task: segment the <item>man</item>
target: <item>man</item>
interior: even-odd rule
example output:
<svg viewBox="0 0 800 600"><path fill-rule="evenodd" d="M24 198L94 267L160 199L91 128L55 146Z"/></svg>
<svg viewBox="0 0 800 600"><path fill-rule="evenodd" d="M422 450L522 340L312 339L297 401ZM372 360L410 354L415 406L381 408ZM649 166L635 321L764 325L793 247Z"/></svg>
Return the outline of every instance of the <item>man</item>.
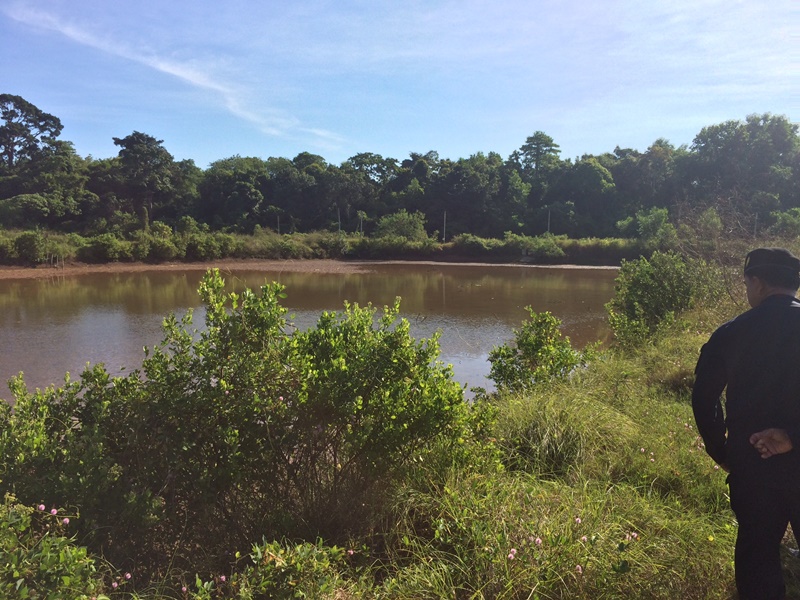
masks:
<svg viewBox="0 0 800 600"><path fill-rule="evenodd" d="M794 296L800 284L800 260L783 248L758 248L748 253L744 266L744 280L751 309L718 328L702 348L695 372L696 376L692 400L695 419L708 453L729 475L730 501L739 525L735 551L736 585L742 600L783 598L785 593L780 557L780 545L789 521L800 523L800 371L800 302ZM725 388L726 394L724 415L720 396Z"/></svg>

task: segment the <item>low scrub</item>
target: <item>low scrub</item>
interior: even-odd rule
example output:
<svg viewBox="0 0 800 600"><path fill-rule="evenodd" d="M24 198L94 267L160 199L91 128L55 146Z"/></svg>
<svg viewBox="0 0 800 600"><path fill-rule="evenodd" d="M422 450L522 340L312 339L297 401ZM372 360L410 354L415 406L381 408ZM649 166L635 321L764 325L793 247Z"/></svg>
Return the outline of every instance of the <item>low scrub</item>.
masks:
<svg viewBox="0 0 800 600"><path fill-rule="evenodd" d="M398 306L385 308L380 317L372 307L346 306L342 313L325 312L316 327L298 332L285 319L286 310L279 303L283 289L276 284L238 294L226 294L218 271L205 277L200 290L205 307L205 326L200 334L193 328L191 313L179 321L173 316L166 318L163 343L149 350L141 368L126 377L111 378L101 364L86 370L78 381L29 393L20 377L11 382L15 409L4 403L0 416L0 481L26 503L78 506L83 516L77 530L92 549L145 578L163 575L166 565L218 572L228 567L228 558L260 536L336 540L369 531L384 511L387 495L413 461L427 461L433 447L451 458L461 453L470 434L470 409L449 367L439 364L437 338L417 341L410 336L408 322L398 318ZM202 558L194 549L205 548Z"/></svg>

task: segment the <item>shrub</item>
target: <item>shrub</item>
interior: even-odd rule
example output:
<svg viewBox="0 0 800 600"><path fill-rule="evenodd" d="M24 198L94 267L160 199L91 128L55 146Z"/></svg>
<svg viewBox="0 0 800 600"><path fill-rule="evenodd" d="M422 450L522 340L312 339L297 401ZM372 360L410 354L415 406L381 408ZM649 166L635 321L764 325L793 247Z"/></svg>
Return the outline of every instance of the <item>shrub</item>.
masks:
<svg viewBox="0 0 800 600"><path fill-rule="evenodd" d="M19 260L24 264L33 265L44 260L46 251L46 243L42 234L37 231L26 231L17 236L14 242L15 251Z"/></svg>
<svg viewBox="0 0 800 600"><path fill-rule="evenodd" d="M111 570L98 565L95 560L87 554L86 548L75 545L74 540L64 535L69 528L70 519L65 517L62 511L39 505L39 510L17 503L12 495L6 495L0 511L0 597L5 598L43 598L55 600L59 598L82 598L95 597L105 589L104 576L111 579Z"/></svg>
<svg viewBox="0 0 800 600"><path fill-rule="evenodd" d="M150 241L150 245L147 259L152 262L161 262L173 260L180 257L178 249L171 239L158 236L151 236Z"/></svg>
<svg viewBox="0 0 800 600"><path fill-rule="evenodd" d="M228 579L220 577L207 581L198 578L195 584L197 591L195 598L202 600L214 598L218 594L223 594L227 597L246 598L333 598L343 586L342 573L347 571L347 560L353 553L337 546L327 547L319 540L315 543L304 542L295 544L265 541L254 545L244 567Z"/></svg>
<svg viewBox="0 0 800 600"><path fill-rule="evenodd" d="M583 353L572 348L568 338L563 337L559 329L561 321L548 312L540 313L534 312L531 307L526 307L530 317L519 330L514 330L515 337L513 345L504 345L493 349L488 356L491 365L489 378L495 382L500 389L525 390L538 383L565 376L584 361Z"/></svg>
<svg viewBox="0 0 800 600"><path fill-rule="evenodd" d="M714 268L701 260L686 260L674 253L657 251L648 259L643 257L632 261L623 261L615 286L615 295L606 306L611 327L617 340L624 345L637 345L672 321L677 314L693 306L697 299L712 300L721 293L721 278Z"/></svg>
<svg viewBox="0 0 800 600"><path fill-rule="evenodd" d="M451 245L454 250L459 253L472 256L486 256L492 254L501 244L500 240L483 238L467 233L456 235L451 241Z"/></svg>
<svg viewBox="0 0 800 600"><path fill-rule="evenodd" d="M549 235L545 235L538 237L532 237L506 232L503 240L504 248L508 250L512 250L529 258L535 260L545 260L552 261L557 259L561 259L566 255L557 243L555 236Z"/></svg>
<svg viewBox="0 0 800 600"><path fill-rule="evenodd" d="M111 233L102 234L90 239L87 245L79 249L77 255L80 260L91 263L99 263L130 260L133 256L133 243L121 240Z"/></svg>
<svg viewBox="0 0 800 600"><path fill-rule="evenodd" d="M188 261L204 261L216 259L221 257L221 248L214 235L206 233L194 232L189 234L186 240L185 259Z"/></svg>
<svg viewBox="0 0 800 600"><path fill-rule="evenodd" d="M347 305L342 313L324 312L315 328L298 332L286 322L279 284L265 285L259 293L226 294L218 271L206 275L200 289L206 312L204 332L193 331L191 312L179 322L173 315L166 320L164 342L148 351L141 370L112 380L101 365L86 370L77 382L28 393L20 377L11 382L16 408L0 412L0 481L27 501L80 505L84 524L81 533L92 547L117 564L133 560L151 576L163 565L209 571L227 567L228 557L260 536L338 540L371 527L383 511L386 495L412 462L425 462L434 448L460 448L468 433L469 409L449 367L439 364L437 339L416 341L410 335L408 321L398 319L398 306L386 308L376 322L375 309ZM200 557L195 548L207 549Z"/></svg>
<svg viewBox="0 0 800 600"><path fill-rule="evenodd" d="M404 208L397 212L382 217L378 220L375 237L397 237L402 238L408 241L419 242L426 240L428 237L425 227L425 218L424 214L418 211L409 214Z"/></svg>

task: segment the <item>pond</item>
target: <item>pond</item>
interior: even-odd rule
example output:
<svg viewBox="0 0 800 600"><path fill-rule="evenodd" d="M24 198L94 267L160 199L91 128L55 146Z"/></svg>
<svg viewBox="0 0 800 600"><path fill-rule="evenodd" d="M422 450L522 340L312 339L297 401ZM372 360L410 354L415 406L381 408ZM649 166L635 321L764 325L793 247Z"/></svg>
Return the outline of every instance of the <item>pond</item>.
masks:
<svg viewBox="0 0 800 600"><path fill-rule="evenodd" d="M243 268L222 272L231 289L257 288L267 281L277 281L287 287L284 303L298 328L312 326L322 310L340 310L345 302L383 306L401 297L401 315L410 321L412 334L419 338L440 332L441 360L453 365L455 379L468 387L479 386L490 389L488 354L493 347L508 342L527 315L525 307L551 312L563 322L563 330L577 347L609 338L604 304L612 297L616 270L612 269L487 265L374 263L363 272L347 273L268 271ZM110 374L123 374L142 365L143 348L161 341L161 321L170 311L182 316L189 308L195 309L195 325L203 324L203 312L197 293L203 270L167 271L155 270L142 272L100 273L32 279L0 280L0 377L3 382L22 371L29 389L63 383L67 371L75 380L87 363L104 363ZM6 385L0 397L11 398Z"/></svg>

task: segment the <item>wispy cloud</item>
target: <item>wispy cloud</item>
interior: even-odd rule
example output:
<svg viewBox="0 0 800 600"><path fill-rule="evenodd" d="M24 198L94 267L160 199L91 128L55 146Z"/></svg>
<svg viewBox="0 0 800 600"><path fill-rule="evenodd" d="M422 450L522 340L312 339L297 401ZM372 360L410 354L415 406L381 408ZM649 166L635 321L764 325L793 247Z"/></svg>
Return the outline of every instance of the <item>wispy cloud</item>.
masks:
<svg viewBox="0 0 800 600"><path fill-rule="evenodd" d="M55 14L21 4L17 4L2 9L10 18L27 25L57 33L74 42L114 56L140 64L159 72L176 78L194 88L212 92L220 98L225 109L231 114L254 125L264 134L279 137L290 135L292 130L298 130L300 125L298 120L277 110L258 110L247 104L249 92L245 87L226 82L211 75L216 65L195 61L178 61L165 58L152 50L136 51L132 46L118 40L96 34L86 28L66 20ZM328 145L335 136L324 132L319 141ZM306 133L316 130L304 129Z"/></svg>

